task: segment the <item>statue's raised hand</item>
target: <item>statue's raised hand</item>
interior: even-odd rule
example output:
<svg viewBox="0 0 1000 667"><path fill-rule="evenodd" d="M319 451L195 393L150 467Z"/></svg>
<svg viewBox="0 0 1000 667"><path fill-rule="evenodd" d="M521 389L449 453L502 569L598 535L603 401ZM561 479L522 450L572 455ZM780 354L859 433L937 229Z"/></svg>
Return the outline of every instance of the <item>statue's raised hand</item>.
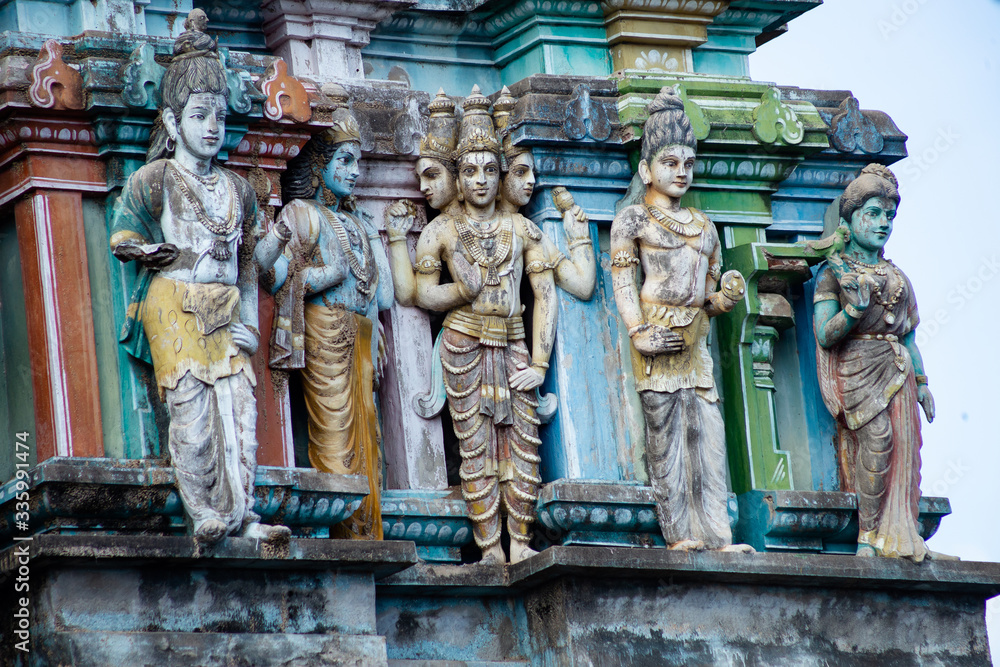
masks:
<svg viewBox="0 0 1000 667"><path fill-rule="evenodd" d="M590 238L589 223L589 219L587 215L580 206L574 204L571 208L563 213L563 225L567 238L571 241Z"/></svg>
<svg viewBox="0 0 1000 667"><path fill-rule="evenodd" d="M661 354L676 354L682 351L684 347L683 337L669 328L656 325L650 325L631 336L631 340L637 351L646 356L655 356Z"/></svg>
<svg viewBox="0 0 1000 667"><path fill-rule="evenodd" d="M453 254L453 262L452 267L455 273L454 278L463 297L467 299L470 303L476 299L482 290L484 283L483 274L478 263L470 263L466 258L463 252L458 251Z"/></svg>
<svg viewBox="0 0 1000 667"><path fill-rule="evenodd" d="M415 206L408 200L399 200L392 204L385 212L385 224L387 232L391 236L405 236L412 228L415 222L416 216Z"/></svg>
<svg viewBox="0 0 1000 667"><path fill-rule="evenodd" d="M844 274L840 279L840 286L849 304L859 310L863 311L869 306L872 293L877 286L875 279L870 275L850 272Z"/></svg>

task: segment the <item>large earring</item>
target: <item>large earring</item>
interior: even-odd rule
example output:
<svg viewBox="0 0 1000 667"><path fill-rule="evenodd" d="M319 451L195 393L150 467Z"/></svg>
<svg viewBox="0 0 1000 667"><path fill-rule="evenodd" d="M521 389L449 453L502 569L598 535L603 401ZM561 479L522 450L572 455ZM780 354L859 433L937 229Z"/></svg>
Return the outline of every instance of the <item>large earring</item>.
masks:
<svg viewBox="0 0 1000 667"><path fill-rule="evenodd" d="M459 189L456 197L459 202L464 202L464 195L461 189Z"/></svg>
<svg viewBox="0 0 1000 667"><path fill-rule="evenodd" d="M168 153L174 152L176 147L176 143L174 137L168 136L166 143L166 149Z"/></svg>

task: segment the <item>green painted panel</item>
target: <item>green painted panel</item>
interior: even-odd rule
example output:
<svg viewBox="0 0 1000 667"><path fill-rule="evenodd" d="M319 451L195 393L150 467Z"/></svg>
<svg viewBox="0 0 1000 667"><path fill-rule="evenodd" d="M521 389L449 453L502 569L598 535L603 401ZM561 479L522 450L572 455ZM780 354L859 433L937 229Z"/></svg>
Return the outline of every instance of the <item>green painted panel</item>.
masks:
<svg viewBox="0 0 1000 667"><path fill-rule="evenodd" d="M27 432L32 435L28 442L32 445L30 462L33 466L36 462L34 447L35 424L33 394L24 296L19 249L13 213L11 209L6 209L0 215L0 434L0 482L9 480L15 473L15 440L12 435L18 432Z"/></svg>
<svg viewBox="0 0 1000 667"><path fill-rule="evenodd" d="M119 263L110 253L108 229L105 224L104 202L95 199L83 199L83 219L89 274L98 374L105 456L115 458L126 458L122 414L120 372L118 360L118 333L114 313L113 293L108 277L111 273L111 262Z"/></svg>

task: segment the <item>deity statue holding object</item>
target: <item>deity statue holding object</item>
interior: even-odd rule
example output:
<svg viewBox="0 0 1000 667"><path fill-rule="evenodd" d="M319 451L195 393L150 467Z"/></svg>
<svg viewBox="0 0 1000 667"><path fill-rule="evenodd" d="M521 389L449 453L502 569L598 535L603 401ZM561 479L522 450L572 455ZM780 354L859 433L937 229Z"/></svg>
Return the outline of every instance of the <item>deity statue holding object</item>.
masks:
<svg viewBox="0 0 1000 667"><path fill-rule="evenodd" d="M290 162L282 183L286 204L277 219L291 229L291 238L274 267L272 291L276 292L276 308L270 367L282 370L301 369L302 385L308 414L309 460L314 469L330 473L367 475L370 492L352 517L334 527L333 536L357 539L381 539L383 535L380 505L382 478L381 438L374 393L384 360L384 346L378 312L392 306L393 287L387 259L379 234L368 213L356 207L352 193L359 174L361 151L359 125L346 106L333 111L333 126L310 140L299 155Z"/></svg>
<svg viewBox="0 0 1000 667"><path fill-rule="evenodd" d="M658 518L668 548L678 550L754 551L747 545L733 545L727 507L725 431L713 375L713 363L707 345L711 317L730 311L745 295L745 281L736 270L721 274L721 245L715 226L700 210L680 207L680 200L691 186L697 144L681 100L668 86L652 101L644 130L639 175L646 188L643 203L623 208L614 219L611 231L612 276L616 305L631 339L632 367L646 422L646 450L649 477L657 505ZM641 290L637 283L639 265L643 274Z"/></svg>
<svg viewBox="0 0 1000 667"><path fill-rule="evenodd" d="M401 302L411 294L415 305L431 310L446 312L441 350L448 404L460 446L462 491L473 526L474 537L486 563L502 563L507 559L500 544L503 513L510 537L510 562L518 562L534 553L529 545L539 487L538 424L534 391L543 382L555 336L556 307L553 275L538 226L518 214L500 211L497 205L500 183L500 148L487 100L476 87L463 104L465 112L455 156L459 207L446 210L426 226L418 238L416 267L412 263L404 242L413 216L387 214L393 279ZM534 297L532 347L528 351L520 297L521 278L526 272ZM445 263L455 281L440 285L440 273Z"/></svg>
<svg viewBox="0 0 1000 667"><path fill-rule="evenodd" d="M556 207L563 215L563 228L571 257L567 259L548 236L543 234L542 241L548 260L547 265L553 269L556 285L578 298L585 301L590 299L596 284L596 260L590 234L587 214L573 202L573 198L565 188L556 188L553 192ZM496 127L501 139L501 169L502 173L500 211L515 214L530 201L536 180L534 156L529 149L517 146L512 143L509 125L516 100L511 94L505 85L494 105L493 116Z"/></svg>
<svg viewBox="0 0 1000 667"><path fill-rule="evenodd" d="M816 337L819 384L826 406L837 421L841 490L856 493L859 517L858 556L906 557L920 563L924 558L955 559L929 550L918 532L921 433L918 405L930 423L936 411L915 334L919 318L913 287L903 272L884 256L884 247L891 234L900 198L896 178L886 166L871 164L847 187L839 202L840 225L835 244L826 240L812 245L830 248L828 258L817 274L814 301L814 332Z"/></svg>
<svg viewBox="0 0 1000 667"><path fill-rule="evenodd" d="M257 452L255 378L250 359L258 348L257 273L270 268L282 251L288 230L278 225L263 235L256 195L248 180L214 163L224 140L229 88L214 40L203 32L208 19L202 10L194 9L185 22L186 31L176 39L173 58L160 84L162 104L145 165L130 176L114 209L111 248L120 261L137 261L140 266L121 340L132 356L150 363L169 414L168 446L183 505L195 537L211 544L230 534L263 539L288 538L289 528L262 524L253 510Z"/></svg>

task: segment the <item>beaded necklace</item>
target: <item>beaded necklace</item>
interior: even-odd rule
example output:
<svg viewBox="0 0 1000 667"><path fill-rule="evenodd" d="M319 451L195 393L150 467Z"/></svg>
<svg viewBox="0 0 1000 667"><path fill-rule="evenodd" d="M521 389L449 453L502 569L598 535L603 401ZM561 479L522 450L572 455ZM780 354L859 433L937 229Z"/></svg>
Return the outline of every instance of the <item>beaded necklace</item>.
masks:
<svg viewBox="0 0 1000 667"><path fill-rule="evenodd" d="M222 262L232 259L232 250L229 244L228 238L237 228L240 222L239 218L235 214L236 193L230 178L226 177L227 192L229 200L228 210L225 218L216 219L209 216L204 205L190 190L181 173L177 170L175 162L171 160L167 163L172 167L171 175L176 183L183 197L192 209L200 223L211 232L223 238L215 238L209 252L213 259Z"/></svg>
<svg viewBox="0 0 1000 667"><path fill-rule="evenodd" d="M703 225L692 215L692 221L688 223L683 223L676 220L669 214L660 207L648 204L644 204L647 211L655 220L672 231L682 236L691 237L699 235L703 230Z"/></svg>
<svg viewBox="0 0 1000 667"><path fill-rule="evenodd" d="M884 308L883 321L890 326L895 323L896 319L892 311L902 298L905 286L905 281L900 272L890 260L883 259L876 264L868 264L844 255L844 259L855 269L859 272L869 274L874 273L880 276L887 276L891 269L897 283L897 286L888 299L883 299L882 286L876 286L872 294L874 301ZM888 286L890 280L886 279L884 286Z"/></svg>
<svg viewBox="0 0 1000 667"><path fill-rule="evenodd" d="M511 249L513 237L513 226L512 217L507 214L501 214L501 220L492 230L484 231L471 224L467 216L463 213L455 219L456 229L464 247L477 263L482 267L488 269L485 284L493 286L500 285L498 267L507 257Z"/></svg>
<svg viewBox="0 0 1000 667"><path fill-rule="evenodd" d="M342 221L328 208L316 202L330 224L348 261L351 272L357 280L356 290L366 297L370 295L374 288L374 278L376 278L373 255L370 244L367 240L367 235L363 233L359 243L361 247L364 264L362 265L353 251L348 233Z"/></svg>

